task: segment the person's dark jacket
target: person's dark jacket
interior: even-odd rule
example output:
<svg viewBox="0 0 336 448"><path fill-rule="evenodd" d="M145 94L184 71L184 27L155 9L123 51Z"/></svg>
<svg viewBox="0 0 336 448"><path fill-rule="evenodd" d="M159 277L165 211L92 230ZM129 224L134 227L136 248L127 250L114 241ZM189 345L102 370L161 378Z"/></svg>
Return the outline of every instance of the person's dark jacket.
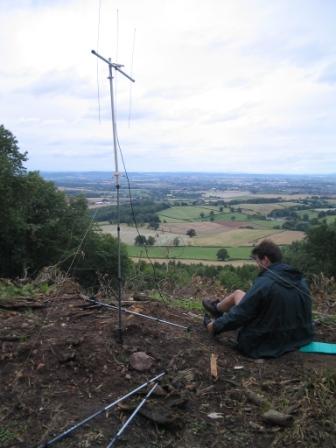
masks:
<svg viewBox="0 0 336 448"><path fill-rule="evenodd" d="M254 358L277 357L286 352L292 351L312 341L313 337L312 310L311 298L307 284L301 273L283 263L274 263L266 270L260 273L252 287L245 295L239 305L235 306L226 314L214 321L213 325L214 335L224 331L234 330L241 327L238 336L238 350L244 354Z"/></svg>

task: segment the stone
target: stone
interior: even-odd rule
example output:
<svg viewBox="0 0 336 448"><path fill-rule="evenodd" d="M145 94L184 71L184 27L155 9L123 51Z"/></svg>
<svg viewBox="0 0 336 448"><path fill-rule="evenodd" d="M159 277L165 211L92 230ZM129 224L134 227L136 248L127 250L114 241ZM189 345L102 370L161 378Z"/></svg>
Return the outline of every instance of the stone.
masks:
<svg viewBox="0 0 336 448"><path fill-rule="evenodd" d="M130 356L129 361L130 365L134 370L141 371L146 371L150 369L152 367L154 360L152 357L148 355L144 352L135 352Z"/></svg>
<svg viewBox="0 0 336 448"><path fill-rule="evenodd" d="M274 409L270 409L262 415L263 420L266 422L271 424L285 427L290 425L293 421L293 417L290 415L282 413Z"/></svg>

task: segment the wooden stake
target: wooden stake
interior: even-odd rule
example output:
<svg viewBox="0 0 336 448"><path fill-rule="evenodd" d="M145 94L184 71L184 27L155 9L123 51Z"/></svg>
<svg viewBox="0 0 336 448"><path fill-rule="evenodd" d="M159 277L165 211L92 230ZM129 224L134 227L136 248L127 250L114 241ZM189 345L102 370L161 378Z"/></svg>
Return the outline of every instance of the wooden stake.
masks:
<svg viewBox="0 0 336 448"><path fill-rule="evenodd" d="M210 362L210 367L211 375L216 381L218 378L218 372L217 361L218 357L216 354L212 353L211 355Z"/></svg>

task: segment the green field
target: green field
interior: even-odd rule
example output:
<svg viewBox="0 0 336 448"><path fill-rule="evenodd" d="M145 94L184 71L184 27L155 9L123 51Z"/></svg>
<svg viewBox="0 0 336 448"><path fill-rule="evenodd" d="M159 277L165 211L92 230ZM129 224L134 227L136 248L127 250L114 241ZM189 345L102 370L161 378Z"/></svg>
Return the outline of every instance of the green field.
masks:
<svg viewBox="0 0 336 448"><path fill-rule="evenodd" d="M162 246L151 246L146 248L150 258L178 259L185 259L208 260L217 260L217 251L223 247L211 247L189 246L172 247ZM249 259L251 248L249 247L241 247L226 247L229 255L230 259ZM127 250L130 257L146 257L146 252L143 247L135 246L127 246Z"/></svg>
<svg viewBox="0 0 336 448"><path fill-rule="evenodd" d="M336 218L336 216L328 216L322 219L325 219L328 224L333 223L335 222Z"/></svg>
<svg viewBox="0 0 336 448"><path fill-rule="evenodd" d="M276 224L281 225L283 221L281 220L275 220L251 219L251 209L250 213L231 212L229 208L225 208L221 212L219 207L215 206L212 207L208 206L200 207L202 206L175 206L168 209L166 209L158 213L160 220L165 223L192 222L210 222L210 212L213 211L213 222L228 222L233 221L246 222L246 225L250 225L259 229L272 229ZM204 213L204 218L199 217L201 213Z"/></svg>
<svg viewBox="0 0 336 448"><path fill-rule="evenodd" d="M219 212L219 207L214 206L214 207L207 206L201 207L203 206L173 206L173 207L163 210L157 214L162 222L167 221L165 222L196 221L201 221L202 219L200 216L201 213L204 213L205 217L210 215L210 212L213 211L216 217ZM229 209L225 209L228 211L229 213Z"/></svg>
<svg viewBox="0 0 336 448"><path fill-rule="evenodd" d="M121 224L120 240L127 245L128 252L131 257L147 257L144 247L134 246L135 239L139 233L147 238L151 235L155 240L155 245L146 247L150 258L159 259L195 260L216 262L218 249L225 247L228 251L230 260L248 260L252 246L265 238L272 238L277 244L286 245L304 238L304 232L281 229L284 219L271 220L267 219L256 219L250 215L261 213L261 217L266 215L272 209L296 204L287 202L286 203L260 204L241 204L233 207L236 209L246 207L242 212L231 212L229 208L209 205L205 206L174 206L157 213L161 221L160 227L156 230L150 229L145 225L137 227ZM117 226L101 222L100 226L103 232L117 236ZM315 209L302 211L312 217L317 215ZM197 234L192 238L188 237L187 233L192 227ZM210 212L213 212L214 219L210 222ZM336 217L330 216L326 220L333 221ZM180 246L173 245L177 238ZM205 215L201 218L201 213Z"/></svg>

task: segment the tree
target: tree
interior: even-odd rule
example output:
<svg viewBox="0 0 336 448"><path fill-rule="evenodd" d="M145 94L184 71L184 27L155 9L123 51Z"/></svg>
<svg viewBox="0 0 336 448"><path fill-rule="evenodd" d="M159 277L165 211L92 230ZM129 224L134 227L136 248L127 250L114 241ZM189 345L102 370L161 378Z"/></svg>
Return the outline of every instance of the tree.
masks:
<svg viewBox="0 0 336 448"><path fill-rule="evenodd" d="M187 235L191 238L195 236L196 236L196 232L195 229L191 228L186 231L186 235Z"/></svg>
<svg viewBox="0 0 336 448"><path fill-rule="evenodd" d="M160 219L157 215L153 215L150 220L148 224L148 228L153 228L151 229L157 230L159 228L160 224Z"/></svg>
<svg viewBox="0 0 336 448"><path fill-rule="evenodd" d="M285 256L286 262L290 263L309 276L309 275L322 273L327 276L336 276L336 222L328 224L324 222L317 226L310 227L307 231L307 236L305 240L292 243L285 251Z"/></svg>
<svg viewBox="0 0 336 448"><path fill-rule="evenodd" d="M20 272L20 254L22 250L20 246L20 241L24 236L24 220L22 215L21 206L25 204L22 199L24 194L23 184L22 180L25 173L23 162L27 160L26 153L20 154L17 141L11 132L5 129L3 125L0 125L0 226L1 230L0 239L0 276L10 276L11 272Z"/></svg>
<svg viewBox="0 0 336 448"><path fill-rule="evenodd" d="M19 152L17 142L13 135L0 125L0 208L3 212L0 216L1 231L0 236L0 276L7 277L14 277L19 276L26 272L30 275L35 275L43 267L56 265L81 281L90 281L93 288L97 284L100 271L107 273L113 278L117 278L117 240L110 236L100 234L92 223L85 198L77 197L69 200L56 187L52 182L46 182L37 172L27 172L23 165L27 157ZM121 245L121 262L126 270L129 263L125 248Z"/></svg>
<svg viewBox="0 0 336 448"><path fill-rule="evenodd" d="M229 257L229 255L227 249L223 248L222 248L218 250L216 254L218 260L223 261L227 260Z"/></svg>
<svg viewBox="0 0 336 448"><path fill-rule="evenodd" d="M154 237L153 236L149 236L147 239L147 245L152 246L154 245L156 241Z"/></svg>
<svg viewBox="0 0 336 448"><path fill-rule="evenodd" d="M175 237L173 241L173 245L176 247L179 246L180 242L179 238L177 237Z"/></svg>
<svg viewBox="0 0 336 448"><path fill-rule="evenodd" d="M155 230L157 230L159 227L160 223L155 221L151 221L150 223L149 221L148 228Z"/></svg>
<svg viewBox="0 0 336 448"><path fill-rule="evenodd" d="M0 125L0 174L2 181L5 175L17 176L23 174L27 171L22 164L27 160L27 153L20 153L17 140L16 139L11 132L6 129L3 125Z"/></svg>
<svg viewBox="0 0 336 448"><path fill-rule="evenodd" d="M143 246L147 244L147 240L145 236L140 234L138 235L137 235L134 241L134 244L137 246Z"/></svg>

